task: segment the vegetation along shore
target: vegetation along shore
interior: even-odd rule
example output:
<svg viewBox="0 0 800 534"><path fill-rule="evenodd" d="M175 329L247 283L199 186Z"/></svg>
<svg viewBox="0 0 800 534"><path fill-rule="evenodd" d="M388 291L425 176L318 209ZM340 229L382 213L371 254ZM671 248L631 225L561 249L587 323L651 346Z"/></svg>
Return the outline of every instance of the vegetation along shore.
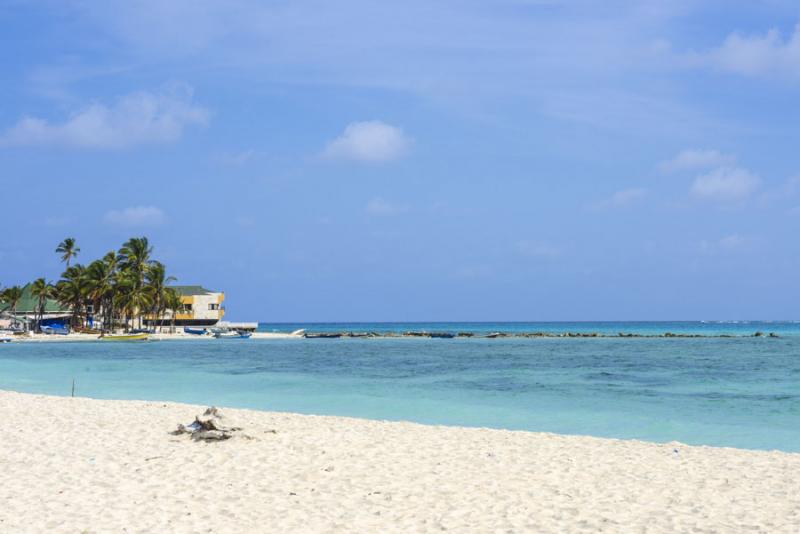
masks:
<svg viewBox="0 0 800 534"><path fill-rule="evenodd" d="M40 333L48 329L64 329L72 332L103 333L119 330L129 331L134 328L142 328L145 322L163 327L165 316L169 311L174 331L174 319L183 306L180 293L168 285L177 279L167 274L167 267L153 257L153 249L147 237L131 237L117 250L112 250L100 258L85 264L76 262L81 251L74 238L65 238L55 250L65 268L59 280L52 282L42 276L23 286L13 285L0 290L0 319L3 327L16 332L29 330ZM31 301L28 307L34 309L33 317L18 313L20 305L25 300Z"/></svg>

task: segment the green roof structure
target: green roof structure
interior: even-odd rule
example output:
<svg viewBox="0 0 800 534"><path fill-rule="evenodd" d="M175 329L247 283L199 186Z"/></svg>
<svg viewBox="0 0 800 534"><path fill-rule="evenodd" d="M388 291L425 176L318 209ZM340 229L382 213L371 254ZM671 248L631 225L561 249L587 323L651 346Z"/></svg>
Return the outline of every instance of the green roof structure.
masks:
<svg viewBox="0 0 800 534"><path fill-rule="evenodd" d="M32 294L32 284L30 283L24 286L22 296L16 307L16 314L21 315L38 313L38 299L34 298ZM189 286L169 286L183 296L187 296L204 295L218 292L210 290L198 285L193 285ZM67 314L71 313L71 308L61 305L56 299L47 299L44 312L47 314L55 314L62 313ZM1 301L0 306L0 312L10 311L10 304Z"/></svg>
<svg viewBox="0 0 800 534"><path fill-rule="evenodd" d="M38 299L34 298L32 294L32 284L28 283L23 289L22 296L16 307L16 314L31 314L38 313ZM46 314L63 313L67 314L71 313L71 309L62 305L57 301L53 299L47 299L44 310ZM0 304L0 312L10 311L10 305L4 302Z"/></svg>
<svg viewBox="0 0 800 534"><path fill-rule="evenodd" d="M202 287L198 285L192 285L188 286L169 286L183 296L203 295L217 292Z"/></svg>

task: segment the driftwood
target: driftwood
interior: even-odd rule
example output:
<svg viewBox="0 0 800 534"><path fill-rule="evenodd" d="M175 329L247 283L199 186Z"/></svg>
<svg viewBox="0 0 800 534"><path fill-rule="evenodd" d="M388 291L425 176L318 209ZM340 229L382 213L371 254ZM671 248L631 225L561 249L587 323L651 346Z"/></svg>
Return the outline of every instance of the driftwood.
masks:
<svg viewBox="0 0 800 534"><path fill-rule="evenodd" d="M241 430L239 427L227 426L223 424L223 417L216 407L210 407L201 415L196 417L194 422L188 425L179 424L177 429L172 433L173 435L190 434L193 440L212 441L226 440L233 437L234 433Z"/></svg>

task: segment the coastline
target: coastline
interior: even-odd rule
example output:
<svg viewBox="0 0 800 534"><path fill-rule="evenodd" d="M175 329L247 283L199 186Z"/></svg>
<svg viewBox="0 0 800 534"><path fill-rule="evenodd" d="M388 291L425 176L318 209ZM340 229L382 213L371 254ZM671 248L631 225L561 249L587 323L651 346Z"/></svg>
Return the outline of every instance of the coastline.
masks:
<svg viewBox="0 0 800 534"><path fill-rule="evenodd" d="M734 530L797 532L800 520L800 454L667 444L516 431L438 426L221 408L224 415L251 439L238 436L224 442L204 443L169 434L178 424L191 422L205 407L174 403L55 397L0 391L0 407L6 416L6 439L0 440L0 459L5 482L1 488L0 531L104 531L124 529L152 531L312 531L461 530L612 531L646 529L652 532Z"/></svg>
<svg viewBox="0 0 800 534"><path fill-rule="evenodd" d="M747 334L707 334L666 332L659 334L631 333L622 332L615 334L592 332L525 332L519 333L499 332L487 334L477 334L469 332L440 332L418 331L396 332L354 332L350 331L334 332L256 332L252 333L250 339L272 340L281 339L320 339L324 340L337 339L488 339L667 339L695 340L700 339L746 339L750 338L777 339L784 337L773 332L766 333L759 331ZM23 335L11 336L11 342L82 342L101 341L100 334L71 333L64 335L51 335L28 332ZM161 333L149 334L149 341L192 340L210 340L213 336L205 335L197 335L180 333Z"/></svg>
<svg viewBox="0 0 800 534"><path fill-rule="evenodd" d="M92 342L101 341L98 334L71 333L66 335L53 335L29 333L23 336L14 336L12 343L47 343L70 342ZM198 340L213 340L212 336L203 336L180 333L158 333L149 335L150 340L157 341ZM288 333L256 332L252 334L251 339L302 339L302 336Z"/></svg>

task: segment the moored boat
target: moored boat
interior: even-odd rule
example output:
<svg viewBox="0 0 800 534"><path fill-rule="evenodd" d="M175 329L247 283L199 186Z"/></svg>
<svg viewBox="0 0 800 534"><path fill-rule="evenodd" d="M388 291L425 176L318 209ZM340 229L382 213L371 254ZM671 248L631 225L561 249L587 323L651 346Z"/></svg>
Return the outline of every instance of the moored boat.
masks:
<svg viewBox="0 0 800 534"><path fill-rule="evenodd" d="M184 327L183 331L187 334L196 335L205 335L209 332L204 328L198 328Z"/></svg>
<svg viewBox="0 0 800 534"><path fill-rule="evenodd" d="M42 333L49 335L68 335L70 332L69 328L62 326L42 326L41 329Z"/></svg>
<svg viewBox="0 0 800 534"><path fill-rule="evenodd" d="M145 341L149 339L149 334L145 333L137 333L133 334L110 334L102 335L98 338L101 340L108 341Z"/></svg>
<svg viewBox="0 0 800 534"><path fill-rule="evenodd" d="M218 339L247 339L251 337L253 333L242 331L221 331L214 333L214 337Z"/></svg>
<svg viewBox="0 0 800 534"><path fill-rule="evenodd" d="M325 332L321 333L304 333L302 337L309 339L328 339L339 338L343 335L338 332Z"/></svg>

